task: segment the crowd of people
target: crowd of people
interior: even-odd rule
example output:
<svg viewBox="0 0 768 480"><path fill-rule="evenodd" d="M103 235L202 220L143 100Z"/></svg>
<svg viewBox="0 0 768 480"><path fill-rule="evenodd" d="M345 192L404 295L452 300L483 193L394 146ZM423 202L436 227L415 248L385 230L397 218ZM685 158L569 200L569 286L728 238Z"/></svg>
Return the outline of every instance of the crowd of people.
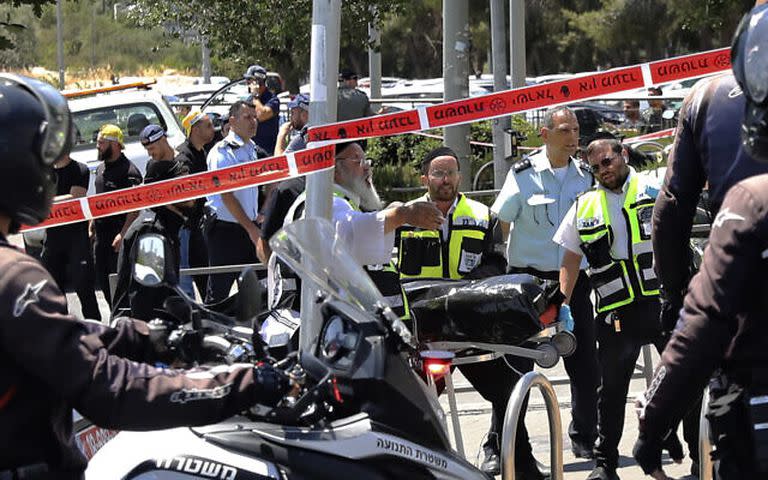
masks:
<svg viewBox="0 0 768 480"><path fill-rule="evenodd" d="M305 148L310 99L306 94L296 95L288 104L288 120L280 126L280 102L274 88L268 88L267 69L252 64L243 75L250 95L232 106L219 126L214 126L214 118L196 109L188 109L180 121L188 139L175 149L168 143L166 132L158 125L141 125L138 136L150 159L143 174L125 154L124 132L118 125L106 124L99 129L96 145L100 162L96 172L95 193L104 193L280 154ZM156 221L179 223L171 238L181 269L266 262L270 253L267 239L283 225L275 221L263 222L263 211L277 207L286 210L290 203L285 198L286 186L251 188L198 200L192 205L176 205L160 209L163 213ZM127 232L140 215L134 213L99 219L91 222L47 229L40 259L62 287L77 292L84 318L101 319L95 290L100 290L111 309L126 305L127 298L113 299L109 278L118 271L119 253ZM86 196L90 174L87 167L67 155L54 165L57 181L57 201ZM236 273L231 274L180 276L181 287L191 297L214 303L228 297ZM346 68L339 76L339 109L347 119L373 114L367 96L355 86L358 76ZM287 190L296 194L304 188L302 178L299 187ZM269 235L261 235L263 226Z"/></svg>
<svg viewBox="0 0 768 480"><path fill-rule="evenodd" d="M616 480L628 385L642 344L653 344L662 355L652 383L637 403L640 425L633 455L645 473L658 480L667 479L660 460L664 449L676 463L685 456L676 432L682 420L694 476L699 474L697 400L708 381L712 398L705 407L715 441L716 479L765 478L768 473L766 438L768 392L764 274L768 252L768 143L766 53L757 48L768 34L768 7L760 0L738 28L732 53L733 73L701 81L684 102L664 184L632 168L628 147L605 135L579 148L579 121L572 110L563 106L548 110L540 130L543 148L513 165L491 208L458 191L462 174L457 153L443 146L418 159L424 196L384 206L372 181L375 164L359 141L336 144L332 217L337 233L407 325L412 323L402 282L423 278L476 279L510 272L522 281L557 280L565 300L557 316L574 334L579 344L565 365L571 379L572 419L568 432L575 457L595 460L587 480ZM289 180L269 189L250 188L93 222L51 229L41 258L49 271L4 240L23 224L35 225L47 218L52 200L85 196L88 170L68 156L74 129L65 103L50 86L22 77L2 75L0 97L11 109L0 109L4 135L0 181L0 295L3 321L0 325L0 437L9 447L0 454L0 478L80 478L85 462L73 449L68 404L103 426L141 430L212 422L230 416L258 401L272 405L296 384L266 364L233 366L205 374L148 366L147 331L140 314L143 301L121 287L111 299L106 275L127 264L126 253L142 227L161 228L181 265L227 265L267 261L271 283L288 296L289 275L269 252L268 240L280 226L303 216L304 180ZM138 136L151 159L143 176L124 154L123 131L111 123L99 129L96 192L100 193L242 163L305 146L309 99L299 94L291 102L289 127L278 125L279 104L264 83L267 70L257 65L246 70L251 96L230 106L227 133L206 152L216 133L209 117L194 109L182 121L189 140L175 151L160 125L146 125ZM499 442L507 400L519 376L532 368L531 362L509 357L461 367L463 374L494 408L480 469L493 476L501 470ZM128 305L140 318L120 320L111 328L72 318L58 282L69 282L81 298L85 315L99 317L88 282L98 282L109 302ZM704 182L709 183L712 232L698 274L690 267L689 230ZM534 458L524 425L520 425L515 453L516 479L545 479ZM209 303L228 297L235 274L195 278L197 292ZM353 90L340 96L340 112L373 113ZM173 393L183 389L218 392L189 405L173 405ZM342 72L340 89L353 89L354 73ZM24 425L28 433L21 439L13 434ZM91 263L89 236L94 238L94 255Z"/></svg>

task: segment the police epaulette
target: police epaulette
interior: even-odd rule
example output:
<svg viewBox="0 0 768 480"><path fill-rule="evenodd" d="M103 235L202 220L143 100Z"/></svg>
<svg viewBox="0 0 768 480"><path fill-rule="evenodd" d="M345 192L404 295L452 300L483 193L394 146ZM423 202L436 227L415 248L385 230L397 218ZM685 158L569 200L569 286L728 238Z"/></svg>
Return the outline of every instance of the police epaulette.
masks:
<svg viewBox="0 0 768 480"><path fill-rule="evenodd" d="M592 174L591 170L588 164L582 160L578 159L575 161L578 167L586 173Z"/></svg>
<svg viewBox="0 0 768 480"><path fill-rule="evenodd" d="M234 150L235 150L241 147L242 145L232 141L228 142L225 143Z"/></svg>
<svg viewBox="0 0 768 480"><path fill-rule="evenodd" d="M521 172L531 167L533 165L528 157L526 157L516 162L511 166L516 174Z"/></svg>

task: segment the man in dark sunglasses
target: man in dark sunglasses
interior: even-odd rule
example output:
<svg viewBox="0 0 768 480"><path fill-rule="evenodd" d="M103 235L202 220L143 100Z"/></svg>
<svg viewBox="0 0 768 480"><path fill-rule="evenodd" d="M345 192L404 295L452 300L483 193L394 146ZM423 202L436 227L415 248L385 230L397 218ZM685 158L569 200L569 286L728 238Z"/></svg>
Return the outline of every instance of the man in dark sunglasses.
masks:
<svg viewBox="0 0 768 480"><path fill-rule="evenodd" d="M580 196L565 217L552 240L566 249L560 272L561 288L569 303L577 280L582 259L586 258L588 264L587 273L596 297L598 357L602 377L598 405L598 441L595 447L596 466L587 480L616 480L619 454L618 447L623 428L627 392L636 361L642 346L652 342L660 352L664 345L658 320L660 308L659 283L654 270L651 243L651 216L658 190L652 177L639 174L628 164L628 152L617 139L599 139L590 143L586 150L586 160L598 184L593 189ZM665 445L676 462L682 461L683 453L677 435L670 435Z"/></svg>

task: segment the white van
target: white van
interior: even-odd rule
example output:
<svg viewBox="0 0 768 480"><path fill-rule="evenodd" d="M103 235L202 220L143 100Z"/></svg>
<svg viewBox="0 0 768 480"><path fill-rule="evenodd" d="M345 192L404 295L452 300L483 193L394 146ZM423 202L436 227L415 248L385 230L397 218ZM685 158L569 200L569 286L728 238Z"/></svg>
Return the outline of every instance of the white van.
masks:
<svg viewBox="0 0 768 480"><path fill-rule="evenodd" d="M99 164L96 142L98 131L103 124L114 124L121 128L124 134L125 155L144 175L149 157L138 136L145 125L152 124L160 125L167 133L169 143L175 148L185 141L185 135L179 121L168 104L159 92L148 90L133 90L106 93L70 99L68 103L77 131L77 140L71 151L71 158L87 165L91 174L88 195L94 194L94 182L97 168ZM24 234L24 240L27 245L34 248L41 248L45 230L37 230Z"/></svg>

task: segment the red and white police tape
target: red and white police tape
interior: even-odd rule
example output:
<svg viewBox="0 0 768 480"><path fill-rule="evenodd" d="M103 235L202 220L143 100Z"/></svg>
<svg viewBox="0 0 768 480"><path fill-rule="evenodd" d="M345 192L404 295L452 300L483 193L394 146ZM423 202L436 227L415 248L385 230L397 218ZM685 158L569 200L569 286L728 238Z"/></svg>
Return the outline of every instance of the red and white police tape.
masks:
<svg viewBox="0 0 768 480"><path fill-rule="evenodd" d="M730 69L730 48L715 50L581 76L566 80L519 88L405 111L309 128L308 142L320 142L358 139L394 135L464 124L553 106L573 103L616 93L673 81L708 75Z"/></svg>
<svg viewBox="0 0 768 480"><path fill-rule="evenodd" d="M207 195L224 193L328 169L334 166L334 145L325 146L289 153L285 155L258 160L216 170L194 174L174 179L57 203L53 205L49 218L35 227L24 227L24 231L61 225L149 208L198 198Z"/></svg>
<svg viewBox="0 0 768 480"><path fill-rule="evenodd" d="M571 79L526 87L389 114L309 128L309 149L216 170L54 204L49 219L34 227L25 226L22 230L27 231L105 217L242 189L328 169L334 166L334 143L350 140L409 133L463 124L532 110L573 103L606 95L678 80L700 77L730 69L730 48L715 50L575 77Z"/></svg>

